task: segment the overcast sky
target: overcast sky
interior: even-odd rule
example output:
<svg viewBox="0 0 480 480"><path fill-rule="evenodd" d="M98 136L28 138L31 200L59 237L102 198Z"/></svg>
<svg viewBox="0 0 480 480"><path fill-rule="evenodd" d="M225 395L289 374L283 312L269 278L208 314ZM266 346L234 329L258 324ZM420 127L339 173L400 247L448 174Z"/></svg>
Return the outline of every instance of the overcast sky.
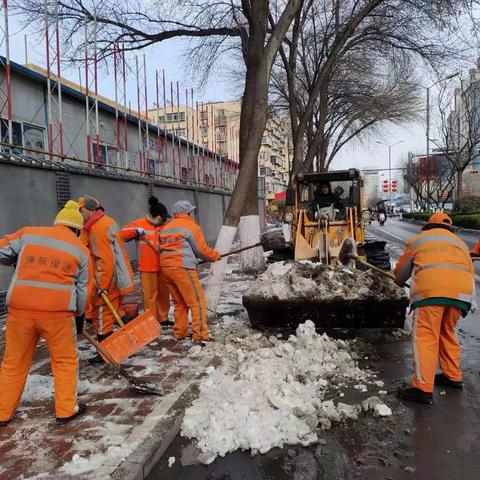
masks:
<svg viewBox="0 0 480 480"><path fill-rule="evenodd" d="M167 89L167 101L170 97L170 82L173 81L176 89L176 80L180 82L180 97L182 102L185 97L185 89L195 88L195 101L218 101L236 98L239 94L228 80L228 76L217 71L210 80L208 85L200 92L196 87L197 79L187 77L182 68L182 56L183 43L178 40L171 40L147 49L145 54L147 66L149 108L152 108L155 100L155 70L165 70ZM365 139L361 142L356 142L345 148L335 161L333 168L366 167L388 168L388 148L375 142L380 141L389 144L404 141L392 148L392 165L407 157L408 152L425 153L425 125L422 112L419 112L419 123L403 127L391 126L384 129L382 133ZM25 62L24 33L15 18L10 16L11 48L11 59L22 64ZM45 43L44 38L28 35L28 61L45 67ZM99 74L99 93L114 100L114 89L113 74L111 69L102 69ZM127 96L131 103L132 109L136 109L137 101L135 74L134 70L128 74ZM63 68L62 75L75 82L79 82L79 69ZM84 83L84 68L81 68L82 86ZM435 119L435 112L432 106L432 124ZM135 62L131 60L131 64L134 69ZM143 52L137 53L142 58ZM433 130L431 136L435 135Z"/></svg>

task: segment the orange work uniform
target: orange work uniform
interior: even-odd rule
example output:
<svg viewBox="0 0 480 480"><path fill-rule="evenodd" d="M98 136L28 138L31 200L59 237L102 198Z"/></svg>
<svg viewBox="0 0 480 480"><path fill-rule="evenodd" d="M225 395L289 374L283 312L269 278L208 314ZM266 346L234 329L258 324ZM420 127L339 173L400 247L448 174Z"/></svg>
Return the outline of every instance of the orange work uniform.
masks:
<svg viewBox="0 0 480 480"><path fill-rule="evenodd" d="M121 297L133 291L134 287L133 280L133 274L128 256L125 250L119 227L113 219L98 209L87 222L84 227L84 233L93 263L93 271L97 289L105 291L114 308L119 311L121 302ZM93 289L93 294L91 298L92 310L92 319L97 335L104 336L112 333L115 317L106 305L101 296Z"/></svg>
<svg viewBox="0 0 480 480"><path fill-rule="evenodd" d="M48 227L27 227L0 239L0 263L8 265L17 264L7 295L7 312L6 346L0 373L0 421L10 420L18 406L39 338L44 337L51 356L51 363L55 386L55 408L57 417L69 417L77 411L77 381L79 364L76 345L76 330L74 316L84 314L89 293L89 276L92 270L89 252L72 231L64 226Z"/></svg>
<svg viewBox="0 0 480 480"><path fill-rule="evenodd" d="M170 297L168 288L163 278L160 273L159 255L157 250L158 244L158 239L157 232L160 227L153 224L148 216L135 220L121 229L121 235L124 241L128 241L135 240L137 248L138 268L140 272L142 290L145 308L150 310L159 323L168 320L168 316L170 305ZM145 233L142 237L137 234L137 228L143 229Z"/></svg>
<svg viewBox="0 0 480 480"><path fill-rule="evenodd" d="M174 302L174 313L175 317L174 334L177 339L185 338L188 333L188 314L190 309L192 316L192 336L194 340L208 340L206 301L196 269L198 263L197 257L212 261L217 261L220 257L218 252L208 246L200 227L189 214L176 214L172 220L158 232L160 251L160 270L169 290Z"/></svg>
<svg viewBox="0 0 480 480"><path fill-rule="evenodd" d="M404 252L395 269L398 283L402 285L412 275L410 302L415 310L413 320L412 340L414 357L414 367L413 386L425 392L433 392L436 367L438 362L443 373L452 380L460 381L462 377L460 365L460 347L455 331L455 327L461 315L463 306L471 304L474 296L474 282L473 267L467 245L451 231L441 228L433 228L415 236L408 241Z"/></svg>

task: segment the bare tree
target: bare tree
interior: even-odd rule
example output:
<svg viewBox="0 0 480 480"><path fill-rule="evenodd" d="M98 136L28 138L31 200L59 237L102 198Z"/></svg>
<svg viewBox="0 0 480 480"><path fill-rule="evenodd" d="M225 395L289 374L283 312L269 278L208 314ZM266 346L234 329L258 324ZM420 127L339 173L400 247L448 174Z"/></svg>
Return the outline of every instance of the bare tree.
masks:
<svg viewBox="0 0 480 480"><path fill-rule="evenodd" d="M437 68L447 58L458 54L457 44L447 39L448 33L455 28L459 16L471 7L471 2L462 0L410 0L401 2L389 0L368 0L361 2L353 0L305 0L302 10L298 12L280 53L285 72L282 79L288 88L283 87L283 95L288 101L294 150L293 169L294 173L310 168L316 156L320 168L326 168L329 163L329 154L335 155L344 144L378 122L373 119L378 117L380 122L386 120L385 104L388 94L392 95L401 109L403 100L411 101L413 90L404 81L401 88L393 78L398 79L402 69L397 69L396 74L384 65L408 65L407 60L423 59ZM350 71L350 65L354 66L357 59L360 69L364 61L368 78L369 62L376 60L384 64L383 81L374 86L371 92L382 89L375 102L370 96L354 96L347 110L351 119L346 118L342 108L335 109L339 102L343 103L345 98L341 95L342 73ZM408 118L408 112L404 111L392 116L393 122ZM359 111L364 111L366 101L372 108L369 115L359 117ZM357 82L363 82L364 74L357 76ZM382 77L381 68L376 71ZM424 26L429 25L428 33Z"/></svg>
<svg viewBox="0 0 480 480"><path fill-rule="evenodd" d="M480 112L478 82L480 73L476 70L471 70L469 81L460 80L458 88L453 89L445 82L440 87L438 98L438 107L440 118L439 138L433 140L437 147L441 151L452 167L453 175L456 180L455 199L462 197L463 173L479 154L480 144Z"/></svg>
<svg viewBox="0 0 480 480"><path fill-rule="evenodd" d="M409 186L414 194L414 200L418 207L426 210L428 206L433 205L435 209L444 209L446 203L450 202L453 198L455 187L455 176L452 168L448 160L444 156L436 155L428 159L424 158L414 159L410 159L403 162L403 177L405 184Z"/></svg>
<svg viewBox="0 0 480 480"><path fill-rule="evenodd" d="M95 21L98 25L96 41L104 58L111 53L115 42L123 42L129 50L139 49L158 42L178 37L199 38L201 48L206 46L215 59L228 46L230 38L237 37L241 45L242 57L245 64L245 78L240 121L240 169L237 181L217 242L217 248L223 253L229 251L240 221L240 238L242 243L258 243L260 236L260 230L258 210L258 155L267 120L268 108L268 93L271 70L281 44L297 12L302 6L303 0L282 0L272 3L268 0L227 0L215 2L204 0L187 0L180 2L165 0L156 2L153 9L139 0L58 0L58 13L65 31L65 41L69 44L72 60L78 59L84 42L92 42L82 36L84 21ZM207 292L210 312L215 312L223 279L226 261L212 267ZM16 5L27 17L28 23L41 21L44 8L44 0L16 0ZM257 249L256 253L247 257L246 267L253 270L263 268L263 253Z"/></svg>

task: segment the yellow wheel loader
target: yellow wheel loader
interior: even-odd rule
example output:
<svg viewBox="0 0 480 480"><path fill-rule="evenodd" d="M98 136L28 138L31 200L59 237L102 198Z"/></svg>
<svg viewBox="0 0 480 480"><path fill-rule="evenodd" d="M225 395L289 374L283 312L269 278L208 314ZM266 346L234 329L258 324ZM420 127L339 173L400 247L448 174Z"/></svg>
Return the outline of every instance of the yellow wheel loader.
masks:
<svg viewBox="0 0 480 480"><path fill-rule="evenodd" d="M283 235L285 239L285 248L272 252L269 262L290 259L296 262L292 268L296 273L267 279L276 287L266 295L261 295L262 277L258 279L259 285L243 297L252 325L259 328L286 328L295 329L298 324L308 319L314 321L319 329L371 327L395 328L403 326L408 301L404 293L383 275L377 272L359 272L356 268L355 257L383 270L390 271L390 258L385 249L386 242L365 240L365 228L372 219L372 214L366 207L363 195L363 179L360 171L354 169L296 175L286 193L286 206L289 210L284 216ZM328 285L328 279L338 275L351 285L343 296L335 294ZM358 285L369 287L357 295L349 295L356 287L355 279L359 280ZM314 294L305 295L301 285L312 286L311 280L318 285L310 291ZM298 292L298 296L290 294L291 290Z"/></svg>

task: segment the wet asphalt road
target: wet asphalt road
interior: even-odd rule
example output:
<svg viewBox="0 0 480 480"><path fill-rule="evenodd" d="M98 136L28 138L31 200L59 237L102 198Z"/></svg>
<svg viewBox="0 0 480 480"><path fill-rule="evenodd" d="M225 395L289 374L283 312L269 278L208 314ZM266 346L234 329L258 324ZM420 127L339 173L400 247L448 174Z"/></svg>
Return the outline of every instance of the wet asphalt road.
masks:
<svg viewBox="0 0 480 480"><path fill-rule="evenodd" d="M424 406L399 402L393 393L402 381L407 379L411 371L411 351L409 339L387 340L382 336L369 338L369 354L362 364L379 372L379 378L385 381L386 389L391 393L385 399L394 412L392 417L377 419L365 414L358 422L350 422L319 433L321 443L311 447L288 447L253 457L247 452L234 452L208 466L199 465L196 459L197 453L191 442L178 436L148 478L162 480L268 480L367 479L476 480L480 477L480 313L475 313L460 321L458 331L463 351L464 391L456 391L436 389L434 406ZM407 238L419 231L419 226L397 221L389 221L384 228L373 226L368 233L388 240L392 256L398 257ZM462 236L470 246L477 240L471 234ZM170 469L168 466L168 457L175 457L176 461Z"/></svg>

